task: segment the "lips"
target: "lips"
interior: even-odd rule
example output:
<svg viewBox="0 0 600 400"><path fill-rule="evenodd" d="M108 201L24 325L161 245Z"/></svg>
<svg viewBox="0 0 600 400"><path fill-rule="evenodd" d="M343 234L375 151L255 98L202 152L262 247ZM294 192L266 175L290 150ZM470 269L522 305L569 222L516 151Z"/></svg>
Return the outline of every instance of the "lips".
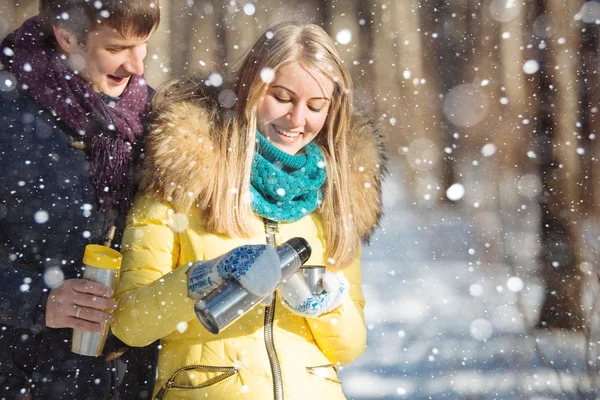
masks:
<svg viewBox="0 0 600 400"><path fill-rule="evenodd" d="M275 125L273 125L274 128L279 134L291 139L292 139L296 138L302 134L301 132L292 132L284 130L281 128Z"/></svg>
<svg viewBox="0 0 600 400"><path fill-rule="evenodd" d="M112 75L107 75L108 78L110 82L111 82L118 85L125 83L128 81L129 77L120 77Z"/></svg>

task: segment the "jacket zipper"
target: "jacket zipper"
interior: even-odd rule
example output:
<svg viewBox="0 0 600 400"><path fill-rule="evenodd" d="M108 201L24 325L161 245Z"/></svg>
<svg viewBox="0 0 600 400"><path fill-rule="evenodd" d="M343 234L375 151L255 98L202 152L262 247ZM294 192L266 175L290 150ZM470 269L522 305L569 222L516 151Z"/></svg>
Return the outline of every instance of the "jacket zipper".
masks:
<svg viewBox="0 0 600 400"><path fill-rule="evenodd" d="M273 319L274 321L276 298L276 294L275 291L272 295L272 302L265 308L264 331L265 343L268 357L270 362L272 372L273 380L274 400L284 400L283 387L281 370L274 342ZM277 237L279 233L278 222L267 219L264 219L265 230L267 242L268 245L276 246L278 241Z"/></svg>
<svg viewBox="0 0 600 400"><path fill-rule="evenodd" d="M216 384L238 373L238 369L234 367L224 367L201 365L191 365L180 368L174 372L153 399L156 400L162 400L166 394L167 391L172 388L187 389L197 389L207 387ZM217 376L207 380L201 384L194 386L181 385L175 384L175 376L181 372L196 369L214 372L223 372L223 374Z"/></svg>

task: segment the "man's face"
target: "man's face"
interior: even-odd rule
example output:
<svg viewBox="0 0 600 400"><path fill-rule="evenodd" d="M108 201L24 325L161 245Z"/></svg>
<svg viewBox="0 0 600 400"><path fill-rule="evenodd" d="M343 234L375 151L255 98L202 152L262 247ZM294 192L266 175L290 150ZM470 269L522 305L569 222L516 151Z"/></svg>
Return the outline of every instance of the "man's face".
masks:
<svg viewBox="0 0 600 400"><path fill-rule="evenodd" d="M112 97L119 97L125 89L132 75L142 75L144 71L143 61L147 52L146 45L150 35L144 38L130 37L124 37L116 29L103 25L88 34L86 45L79 44L74 38L75 43L67 49L63 48L68 56L68 63L71 69L78 72L83 79L88 82L95 92L102 93Z"/></svg>

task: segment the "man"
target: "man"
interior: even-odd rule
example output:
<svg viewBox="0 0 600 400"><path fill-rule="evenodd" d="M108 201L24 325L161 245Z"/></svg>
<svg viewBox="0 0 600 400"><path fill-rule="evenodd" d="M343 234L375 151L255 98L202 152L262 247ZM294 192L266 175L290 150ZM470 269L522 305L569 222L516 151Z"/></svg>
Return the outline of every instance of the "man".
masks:
<svg viewBox="0 0 600 400"><path fill-rule="evenodd" d="M150 91L143 78L146 43L158 25L160 16L157 0L40 0L39 16L30 19L3 41L0 47L0 146L0 325L0 399L68 399L151 398L154 370L153 349L130 349L123 354L123 345L110 334L101 357L80 356L71 352L72 329L99 331L113 319L109 311L116 307L109 287L81 279L83 252L87 244L111 242L112 232L117 231L116 244L135 189L133 169L138 156Z"/></svg>

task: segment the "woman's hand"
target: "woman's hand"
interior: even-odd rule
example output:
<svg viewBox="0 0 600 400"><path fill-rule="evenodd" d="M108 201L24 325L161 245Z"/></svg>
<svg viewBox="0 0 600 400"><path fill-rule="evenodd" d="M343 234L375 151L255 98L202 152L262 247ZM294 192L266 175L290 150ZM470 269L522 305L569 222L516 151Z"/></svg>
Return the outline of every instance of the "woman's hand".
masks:
<svg viewBox="0 0 600 400"><path fill-rule="evenodd" d="M104 310L113 310L117 307L117 303L109 298L113 295L113 290L107 286L96 282L82 279L72 279L63 281L62 285L50 291L46 308L46 326L52 328L70 328L92 332L102 331L104 323L112 321L114 316Z"/></svg>
<svg viewBox="0 0 600 400"><path fill-rule="evenodd" d="M328 272L322 278L323 293L313 295L304 281L297 273L280 286L279 291L283 300L283 304L293 312L307 318L315 318L321 315L332 311L338 307L342 303L344 295L348 292L350 285L348 281L341 272L336 273Z"/></svg>
<svg viewBox="0 0 600 400"><path fill-rule="evenodd" d="M231 279L237 281L247 290L255 295L266 296L274 291L281 277L280 260L275 248L269 245L245 245L236 248L225 254L213 260L194 262L187 272L188 282L188 296L196 301L203 298L211 291L225 281Z"/></svg>

